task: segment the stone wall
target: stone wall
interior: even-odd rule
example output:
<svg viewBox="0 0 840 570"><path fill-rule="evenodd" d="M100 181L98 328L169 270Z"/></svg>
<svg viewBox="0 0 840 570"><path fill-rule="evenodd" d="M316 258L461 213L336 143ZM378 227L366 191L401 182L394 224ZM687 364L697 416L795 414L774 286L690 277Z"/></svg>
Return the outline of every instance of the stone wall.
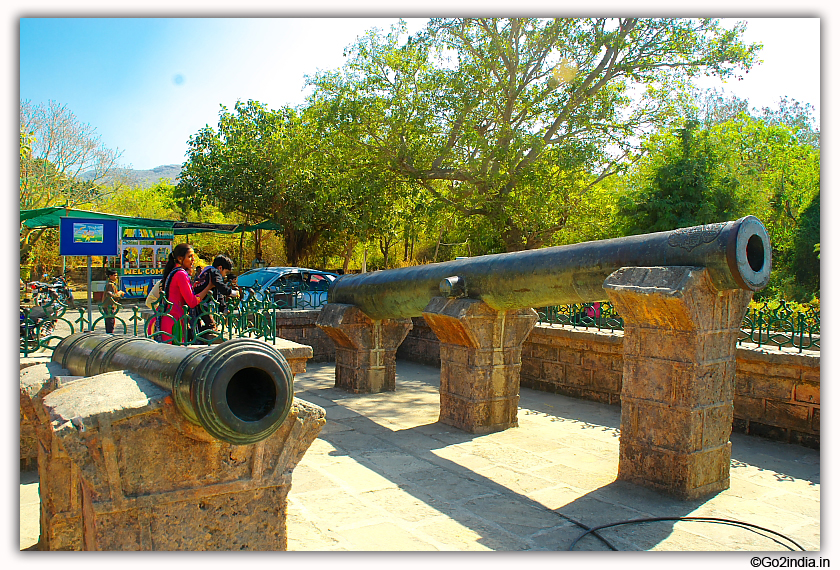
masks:
<svg viewBox="0 0 840 570"><path fill-rule="evenodd" d="M335 345L331 338L319 328L315 324L321 309L316 310L286 310L277 312L277 333L278 337L298 343L311 346L313 351L312 362L335 361Z"/></svg>
<svg viewBox="0 0 840 570"><path fill-rule="evenodd" d="M820 353L813 351L798 352L790 349L760 348L753 345L741 345L737 351L733 430L806 446L818 449L820 428ZM611 404L620 404L621 384L623 365L623 332L584 330L554 325L537 325L522 346L521 386L533 389ZM422 317L412 319L414 326L396 353L399 358L430 365L440 365L437 339Z"/></svg>
<svg viewBox="0 0 840 570"><path fill-rule="evenodd" d="M409 332L406 338L397 350L397 358L428 365L439 367L441 363L440 356L439 340L422 316L412 318L413 328Z"/></svg>
<svg viewBox="0 0 840 570"><path fill-rule="evenodd" d="M738 348L736 364L736 381L734 403L734 431L753 434L819 449L820 437L820 352L804 350L801 354L789 349L781 352L776 348Z"/></svg>

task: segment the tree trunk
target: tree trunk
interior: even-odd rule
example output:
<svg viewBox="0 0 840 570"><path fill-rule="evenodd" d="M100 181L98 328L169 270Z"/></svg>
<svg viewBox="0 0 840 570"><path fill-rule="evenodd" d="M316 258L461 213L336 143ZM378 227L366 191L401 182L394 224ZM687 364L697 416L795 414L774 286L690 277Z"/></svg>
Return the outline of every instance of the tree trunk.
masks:
<svg viewBox="0 0 840 570"><path fill-rule="evenodd" d="M316 232L312 232L305 230L298 230L294 228L287 228L284 232L284 243L286 250L287 260L288 266L297 266L301 260L318 241L320 234Z"/></svg>
<svg viewBox="0 0 840 570"><path fill-rule="evenodd" d="M379 244L380 250L384 256L383 269L388 269L389 254L390 245L389 240L381 238L380 236L379 240Z"/></svg>
<svg viewBox="0 0 840 570"><path fill-rule="evenodd" d="M35 244L41 237L48 228L38 228L29 231L20 242L20 264L26 264L29 260L31 252Z"/></svg>
<svg viewBox="0 0 840 570"><path fill-rule="evenodd" d="M343 254L344 260L343 269L343 273L346 274L348 273L350 260L356 244L356 239L348 238L346 242Z"/></svg>

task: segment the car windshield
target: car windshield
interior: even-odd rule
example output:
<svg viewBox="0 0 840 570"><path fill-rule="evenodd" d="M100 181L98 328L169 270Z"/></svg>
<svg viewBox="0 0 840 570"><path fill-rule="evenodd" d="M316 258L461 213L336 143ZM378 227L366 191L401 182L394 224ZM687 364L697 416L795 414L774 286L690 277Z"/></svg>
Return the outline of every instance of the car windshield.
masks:
<svg viewBox="0 0 840 570"><path fill-rule="evenodd" d="M270 281L276 278L278 274L276 272L261 270L254 271L250 271L237 277L237 284L240 286L259 288L265 286Z"/></svg>

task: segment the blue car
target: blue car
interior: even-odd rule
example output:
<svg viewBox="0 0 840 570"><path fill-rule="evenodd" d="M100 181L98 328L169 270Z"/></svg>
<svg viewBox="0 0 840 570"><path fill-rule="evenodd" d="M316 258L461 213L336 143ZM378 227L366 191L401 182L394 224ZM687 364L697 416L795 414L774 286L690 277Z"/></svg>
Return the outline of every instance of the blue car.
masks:
<svg viewBox="0 0 840 570"><path fill-rule="evenodd" d="M327 292L331 283L338 279L339 275L332 273L305 268L295 267L264 267L250 270L238 276L237 281L238 286L243 289L243 299L247 300L252 297L257 300L269 299L278 303L285 308L296 309L318 308L327 303Z"/></svg>

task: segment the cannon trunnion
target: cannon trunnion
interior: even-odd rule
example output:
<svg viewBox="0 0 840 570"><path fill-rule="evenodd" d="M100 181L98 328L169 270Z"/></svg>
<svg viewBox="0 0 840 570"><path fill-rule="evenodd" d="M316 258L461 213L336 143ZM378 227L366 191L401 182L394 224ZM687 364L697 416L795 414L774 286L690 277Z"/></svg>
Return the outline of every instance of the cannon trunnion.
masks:
<svg viewBox="0 0 840 570"><path fill-rule="evenodd" d="M139 374L155 384L171 391L176 409L189 421L202 427L215 438L237 445L256 443L270 436L283 422L289 413L293 400L293 374L285 358L271 346L256 340L244 338L233 339L212 347L194 348L157 343L147 338L91 333L77 333L63 339L55 348L52 360L75 375L90 376L112 371L125 370Z"/></svg>

